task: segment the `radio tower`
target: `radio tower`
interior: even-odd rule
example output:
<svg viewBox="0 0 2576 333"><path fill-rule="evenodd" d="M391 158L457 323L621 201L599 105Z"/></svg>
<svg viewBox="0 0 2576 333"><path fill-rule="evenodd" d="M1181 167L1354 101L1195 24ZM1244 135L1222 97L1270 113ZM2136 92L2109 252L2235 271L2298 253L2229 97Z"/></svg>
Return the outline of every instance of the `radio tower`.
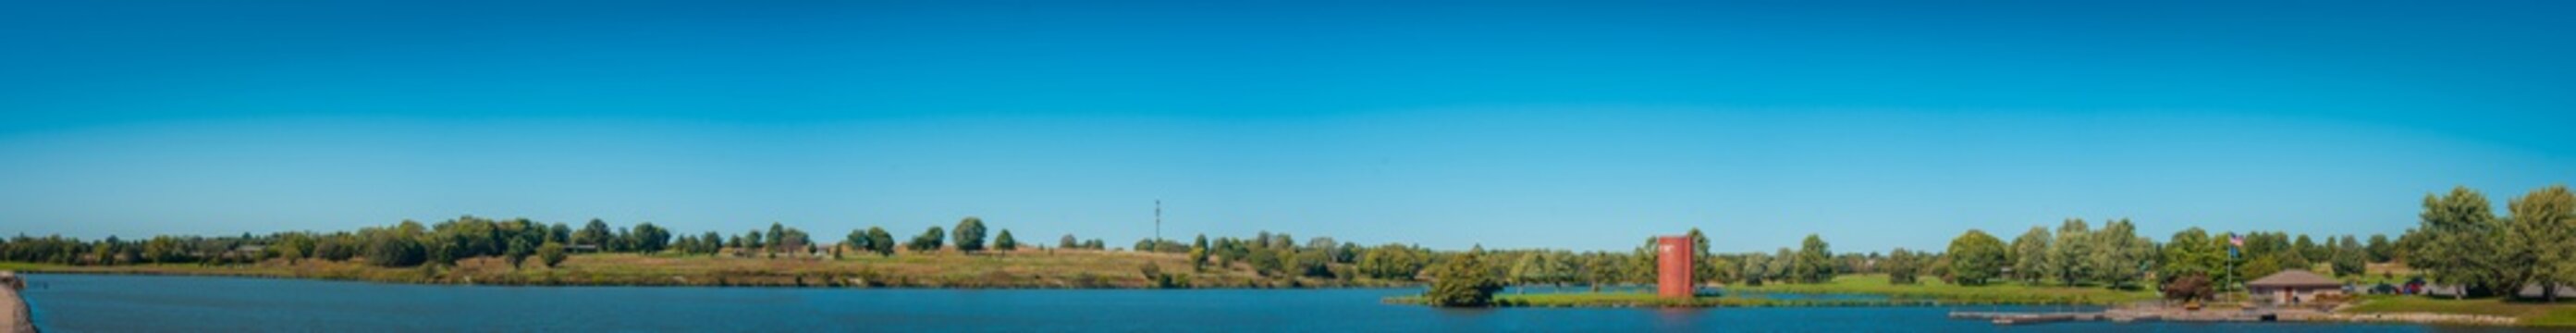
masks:
<svg viewBox="0 0 2576 333"><path fill-rule="evenodd" d="M1158 243L1162 238L1160 235L1160 226L1161 222L1160 215L1161 211L1159 198L1155 202L1154 218L1155 228L1155 238Z"/></svg>

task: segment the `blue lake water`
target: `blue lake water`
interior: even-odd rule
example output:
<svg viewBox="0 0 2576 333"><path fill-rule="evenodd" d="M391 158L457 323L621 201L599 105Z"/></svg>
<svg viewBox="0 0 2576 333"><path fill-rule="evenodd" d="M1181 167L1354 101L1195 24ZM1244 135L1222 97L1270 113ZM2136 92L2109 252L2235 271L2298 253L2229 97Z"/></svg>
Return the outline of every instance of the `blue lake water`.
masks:
<svg viewBox="0 0 2576 333"><path fill-rule="evenodd" d="M25 292L39 327L48 332L366 331L370 332L615 331L762 332L800 331L1053 332L1203 331L1246 332L1477 332L1500 331L1579 332L1700 331L1755 332L1992 332L2366 332L2509 331L2496 329L2397 325L2114 323L2062 323L2009 327L1945 318L1946 307L1645 309L1615 308L1549 309L1441 309L1379 303L1382 297L1418 293L1420 289L1222 290L1020 290L631 287L518 287L444 286L247 278L36 274ZM2016 307L1957 307L1962 310L2004 310Z"/></svg>

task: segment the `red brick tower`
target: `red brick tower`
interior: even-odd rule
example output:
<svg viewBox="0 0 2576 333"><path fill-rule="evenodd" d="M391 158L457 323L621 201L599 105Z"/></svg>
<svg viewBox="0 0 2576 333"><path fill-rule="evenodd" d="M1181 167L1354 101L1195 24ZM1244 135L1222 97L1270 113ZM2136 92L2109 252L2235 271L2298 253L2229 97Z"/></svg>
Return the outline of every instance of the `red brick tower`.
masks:
<svg viewBox="0 0 2576 333"><path fill-rule="evenodd" d="M1687 237L1677 236L1662 236L1657 238L1658 266L1658 295L1664 297L1691 297L1695 290L1693 286L1693 267L1694 261L1691 241Z"/></svg>

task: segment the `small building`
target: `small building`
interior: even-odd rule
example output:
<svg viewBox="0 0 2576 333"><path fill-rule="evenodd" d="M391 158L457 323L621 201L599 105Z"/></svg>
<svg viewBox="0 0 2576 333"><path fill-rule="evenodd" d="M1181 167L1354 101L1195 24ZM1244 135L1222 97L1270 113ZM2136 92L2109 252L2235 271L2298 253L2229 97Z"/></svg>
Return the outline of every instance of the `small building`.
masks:
<svg viewBox="0 0 2576 333"><path fill-rule="evenodd" d="M1693 273L1694 254L1692 242L1686 237L1674 236L1657 236L1658 268L1658 296L1670 298L1683 298L1692 297L1696 290Z"/></svg>
<svg viewBox="0 0 2576 333"><path fill-rule="evenodd" d="M2304 270L2286 270L2245 283L2248 291L2257 299L2267 299L2274 304L2298 304L2315 301L2319 296L2339 296L2344 294L2342 282Z"/></svg>

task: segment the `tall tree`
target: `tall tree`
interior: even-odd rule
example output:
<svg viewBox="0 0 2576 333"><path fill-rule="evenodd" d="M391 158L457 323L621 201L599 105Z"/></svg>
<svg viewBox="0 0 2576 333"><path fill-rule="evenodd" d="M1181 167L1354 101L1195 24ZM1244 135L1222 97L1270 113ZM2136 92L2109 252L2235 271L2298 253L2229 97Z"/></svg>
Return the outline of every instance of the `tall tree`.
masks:
<svg viewBox="0 0 2576 333"><path fill-rule="evenodd" d="M2002 241L1979 230L1972 229L1951 241L1947 250L1947 258L1950 262L1949 273L1954 283L1962 285L1983 285L2000 275L1998 271L2005 266L2006 249Z"/></svg>
<svg viewBox="0 0 2576 333"><path fill-rule="evenodd" d="M1200 234L1195 237L1189 257L1193 265L1194 269L1201 268L1205 266L1210 249L1207 237L1203 234Z"/></svg>
<svg viewBox="0 0 2576 333"><path fill-rule="evenodd" d="M778 222L774 222L768 229L767 236L763 243L769 246L765 249L771 252L777 252L784 244L787 236L783 224Z"/></svg>
<svg viewBox="0 0 2576 333"><path fill-rule="evenodd" d="M983 222L977 217L969 216L961 220L951 234L955 238L954 246L962 252L969 253L975 253L984 250L984 243L986 232Z"/></svg>
<svg viewBox="0 0 2576 333"><path fill-rule="evenodd" d="M671 233L667 230L647 222L643 222L634 227L633 237L635 237L635 250L648 253L658 252L666 248L670 241Z"/></svg>
<svg viewBox="0 0 2576 333"><path fill-rule="evenodd" d="M1915 254L1903 248L1899 247L1890 252L1884 260L1881 270L1888 275L1891 284L1917 284L1917 275L1921 264Z"/></svg>
<svg viewBox="0 0 2576 333"><path fill-rule="evenodd" d="M511 265L514 269L519 268L526 259L535 252L535 247L530 244L527 239L512 239L507 249L505 258Z"/></svg>
<svg viewBox="0 0 2576 333"><path fill-rule="evenodd" d="M947 237L944 230L937 226L931 226L924 233L913 238L907 245L908 249L917 252L933 252L937 251L943 247L943 239Z"/></svg>
<svg viewBox="0 0 2576 333"><path fill-rule="evenodd" d="M2557 299L2557 286L2576 281L2576 195L2572 195L2564 185L2556 185L2532 191L2521 197L2513 199L2507 204L2510 216L2501 246L2504 288L2509 293L2520 286L2541 285L2541 298L2553 302Z"/></svg>
<svg viewBox="0 0 2576 333"><path fill-rule="evenodd" d="M2167 279L2166 283L2172 283L2171 279L2196 275L2205 279L2200 283L2207 284L2206 279L2220 275L2226 264L2224 241L2213 241L2205 231L2197 227L2191 227L2174 234L2164 247L2159 259L2158 276Z"/></svg>
<svg viewBox="0 0 2576 333"><path fill-rule="evenodd" d="M2369 262L2387 262L2394 259L2395 250L2393 245L2385 234L2374 234L2369 237L2367 242L2364 246L2368 255Z"/></svg>
<svg viewBox="0 0 2576 333"><path fill-rule="evenodd" d="M1835 274L1836 263L1827 243L1817 234L1810 234L1801 242L1801 246L1794 264L1796 273L1795 278L1803 283L1821 283L1830 281Z"/></svg>
<svg viewBox="0 0 2576 333"><path fill-rule="evenodd" d="M2481 193L2463 186L2454 188L2449 194L2438 196L2428 194L2424 200L2424 212L2420 214L2421 224L2419 228L2428 237L2422 249L2407 261L2409 265L2430 270L2429 276L2436 282L2464 286L2499 287L2498 246L2495 240L2503 227L2491 210L2490 202ZM2454 299L2466 296L2454 294Z"/></svg>
<svg viewBox="0 0 2576 333"><path fill-rule="evenodd" d="M1482 307L1491 305L1492 295L1502 289L1503 283L1493 275L1493 270L1484 260L1483 251L1480 246L1450 259L1442 265L1425 295L1432 305L1447 307Z"/></svg>
<svg viewBox="0 0 2576 333"><path fill-rule="evenodd" d="M994 242L994 248L1001 251L1007 252L1017 250L1018 246L1018 242L1007 229L1002 229L996 236Z"/></svg>
<svg viewBox="0 0 2576 333"><path fill-rule="evenodd" d="M2048 229L2041 226L2033 226L2027 231L2014 239L2010 246L2012 251L2008 253L2011 263L2010 268L2012 277L2016 278L2027 284L2036 284L2041 279L2047 276L2046 271L2053 266L2048 263L2052 237Z"/></svg>
<svg viewBox="0 0 2576 333"><path fill-rule="evenodd" d="M549 268L559 267L560 264L568 258L564 246L559 243L549 242L539 246L535 251L535 254L542 259L542 263Z"/></svg>
<svg viewBox="0 0 2576 333"><path fill-rule="evenodd" d="M2086 258L2091 262L2088 266L2093 268L2092 278L2116 288L2127 287L2141 278L2146 264L2150 261L2152 242L2135 236L2135 226L2126 219L2113 219L2105 222L2103 229L2092 233L2091 237L2096 245L2094 251Z"/></svg>
<svg viewBox="0 0 2576 333"><path fill-rule="evenodd" d="M2088 277L2092 270L2091 261L2087 260L2094 252L2095 247L2091 239L2089 227L2083 220L2070 218L2064 221L2057 231L2056 238L2051 244L2048 263L2052 266L2046 269L2050 277L2057 279L2063 285L2074 285Z"/></svg>
<svg viewBox="0 0 2576 333"><path fill-rule="evenodd" d="M1709 241L1705 234L1698 228L1690 228L1685 235L1691 244L1692 261L1710 257ZM1717 275L1718 268L1705 265L1694 265L1692 274L1696 280L1705 281L1712 279Z"/></svg>
<svg viewBox="0 0 2576 333"><path fill-rule="evenodd" d="M607 246L606 242L612 237L611 233L610 226L602 220L593 218L576 233L571 236L571 242L575 245L590 245L604 250Z"/></svg>
<svg viewBox="0 0 2576 333"><path fill-rule="evenodd" d="M2365 276L2367 255L2365 249L2361 246L2355 237L2350 235L2344 235L2333 249L2331 265L2336 276Z"/></svg>

